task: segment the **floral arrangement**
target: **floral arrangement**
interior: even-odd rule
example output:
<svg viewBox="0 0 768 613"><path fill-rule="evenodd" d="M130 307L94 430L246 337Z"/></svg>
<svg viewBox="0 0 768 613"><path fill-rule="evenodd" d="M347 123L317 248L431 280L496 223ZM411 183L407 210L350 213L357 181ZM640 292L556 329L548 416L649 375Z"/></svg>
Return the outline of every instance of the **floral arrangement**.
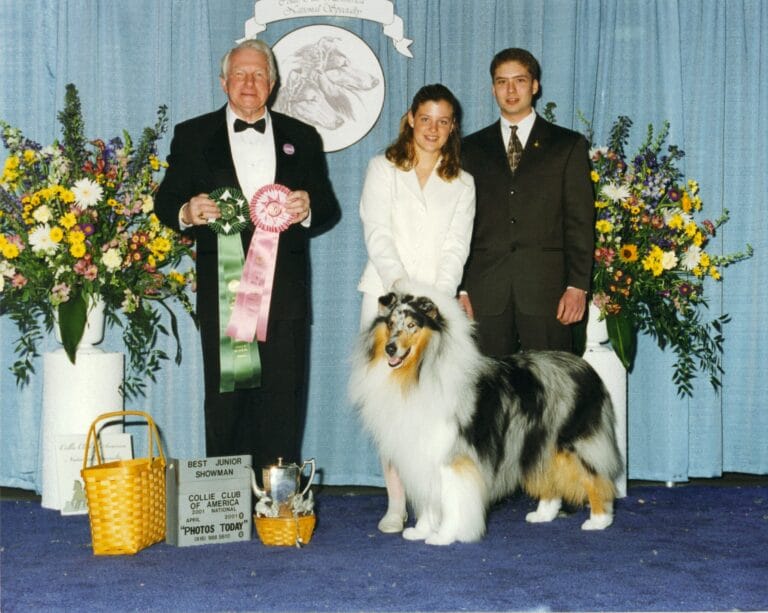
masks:
<svg viewBox="0 0 768 613"><path fill-rule="evenodd" d="M709 322L703 320L699 306L705 306L705 280L720 281L723 267L752 256L750 244L743 253L716 255L707 251L707 244L729 217L727 209L717 220L696 221L702 207L698 182L684 179L676 166L685 153L672 144L662 151L670 127L667 122L656 135L651 124L646 137L635 156L627 157L625 149L633 121L621 115L612 127L607 146L590 150L596 196L596 243L593 276L593 300L606 324L611 346L626 368L631 368L634 360L636 335L640 332L648 334L656 340L660 348L670 347L677 356L672 379L681 395L692 395L692 382L698 370L707 373L714 388L719 389L722 366L723 325L730 319L725 314Z"/></svg>
<svg viewBox="0 0 768 613"><path fill-rule="evenodd" d="M193 311L188 292L194 281L192 243L161 224L153 212L153 194L158 186L155 177L164 164L157 158L156 143L167 128L166 107L160 106L154 128L146 128L135 147L128 132L107 142L97 139L86 142L78 92L71 83L66 89L65 109L57 115L63 130L63 141L45 147L25 138L19 130L0 120L2 138L8 152L0 179L0 313L9 316L18 327L17 360L11 368L19 384L28 384L38 344L43 338L43 327L50 333L57 318L63 345L73 364L86 322L87 311L97 299L103 300L107 324L121 327L129 361L122 391L127 399L145 394L146 380L153 380L167 354L155 346L159 333L168 335L157 307L161 304L168 313L177 348L176 363L182 360L176 318L167 301L178 301L190 315Z"/></svg>

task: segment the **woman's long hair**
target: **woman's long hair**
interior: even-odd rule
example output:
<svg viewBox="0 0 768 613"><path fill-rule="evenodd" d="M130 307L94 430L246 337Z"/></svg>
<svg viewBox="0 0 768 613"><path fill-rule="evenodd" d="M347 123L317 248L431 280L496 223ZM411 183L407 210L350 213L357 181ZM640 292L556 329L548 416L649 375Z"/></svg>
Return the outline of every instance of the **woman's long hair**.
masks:
<svg viewBox="0 0 768 613"><path fill-rule="evenodd" d="M449 181L457 177L460 171L460 137L461 109L459 102L449 89L441 84L424 85L414 96L409 112L415 117L419 107L426 102L436 102L445 101L452 107L453 115L453 126L448 138L441 150L441 160L436 173L443 179ZM401 118L398 137L386 150L384 156L398 168L405 171L412 170L416 163L416 152L413 140L413 130L408 121L408 112Z"/></svg>

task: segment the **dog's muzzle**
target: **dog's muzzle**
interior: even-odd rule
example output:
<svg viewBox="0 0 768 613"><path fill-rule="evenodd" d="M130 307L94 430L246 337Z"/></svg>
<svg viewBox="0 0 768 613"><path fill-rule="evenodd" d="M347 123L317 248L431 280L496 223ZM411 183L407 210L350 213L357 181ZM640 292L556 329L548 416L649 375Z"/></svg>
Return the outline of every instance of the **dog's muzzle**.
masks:
<svg viewBox="0 0 768 613"><path fill-rule="evenodd" d="M389 357L388 364L391 368L396 368L402 365L404 359L408 356L410 352L410 348L406 351L404 355L400 357L397 354L398 348L396 343L390 341L385 347L385 351Z"/></svg>

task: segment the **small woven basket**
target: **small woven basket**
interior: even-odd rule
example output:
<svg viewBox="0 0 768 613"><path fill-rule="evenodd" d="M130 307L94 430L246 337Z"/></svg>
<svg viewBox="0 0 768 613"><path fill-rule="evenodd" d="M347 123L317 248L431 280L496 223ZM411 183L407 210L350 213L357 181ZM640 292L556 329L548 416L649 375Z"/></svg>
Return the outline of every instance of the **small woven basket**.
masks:
<svg viewBox="0 0 768 613"><path fill-rule="evenodd" d="M254 515L254 522L259 537L264 545L271 546L299 546L308 544L311 539L316 522L316 517L313 513L308 515L293 517L261 517Z"/></svg>
<svg viewBox="0 0 768 613"><path fill-rule="evenodd" d="M103 414L96 418L90 428L87 436L82 473L85 486L91 531L93 551L95 555L109 555L134 554L148 546L165 539L166 501L165 468L166 463L155 423L148 414L137 411L118 411ZM149 430L148 458L125 460L103 463L97 442L96 425L101 420L134 414L145 419ZM94 466L87 466L90 455L91 440L94 440L95 462ZM154 455L155 444L159 454Z"/></svg>

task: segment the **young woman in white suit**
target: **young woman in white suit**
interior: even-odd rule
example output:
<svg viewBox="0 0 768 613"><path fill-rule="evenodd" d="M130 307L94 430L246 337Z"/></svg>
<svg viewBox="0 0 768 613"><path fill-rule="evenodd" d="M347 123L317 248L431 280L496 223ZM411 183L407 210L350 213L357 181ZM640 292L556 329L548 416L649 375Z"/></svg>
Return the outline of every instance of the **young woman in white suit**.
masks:
<svg viewBox="0 0 768 613"><path fill-rule="evenodd" d="M440 83L423 86L416 94L409 109L401 120L398 138L383 153L369 162L360 203L360 212L368 258L358 289L363 292L361 327L367 327L376 316L378 297L408 282L430 285L442 293L455 297L469 252L475 209L475 189L473 177L460 167L460 106L451 91ZM377 526L383 532L401 532L407 518L404 492L397 474L386 462L383 467L388 496L388 510Z"/></svg>

